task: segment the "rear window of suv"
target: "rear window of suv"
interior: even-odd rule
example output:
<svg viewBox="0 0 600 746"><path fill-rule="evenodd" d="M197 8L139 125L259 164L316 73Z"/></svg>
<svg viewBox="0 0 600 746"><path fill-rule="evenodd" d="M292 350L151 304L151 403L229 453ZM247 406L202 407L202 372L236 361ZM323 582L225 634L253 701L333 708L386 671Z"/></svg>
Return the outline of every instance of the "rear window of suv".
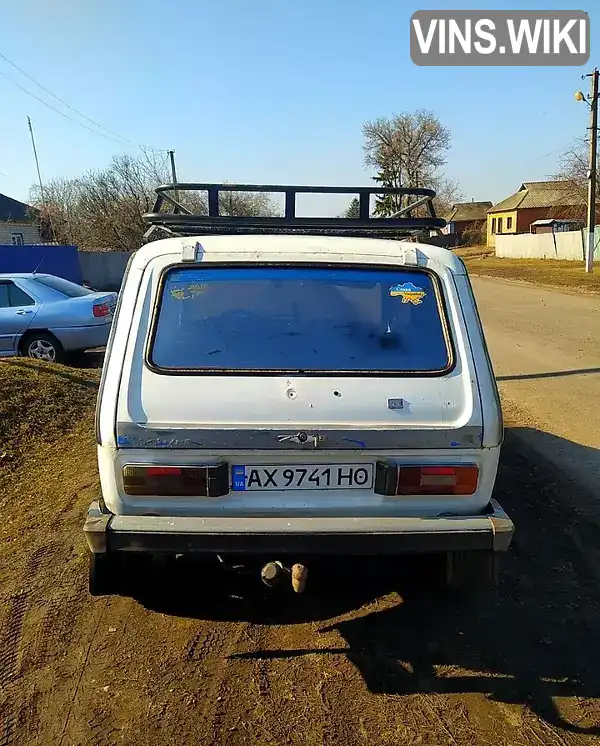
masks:
<svg viewBox="0 0 600 746"><path fill-rule="evenodd" d="M289 373L355 373L444 374L452 367L452 350L437 278L425 271L341 267L265 266L248 266L169 269L163 279L152 329L148 360L150 366L164 372Z"/></svg>

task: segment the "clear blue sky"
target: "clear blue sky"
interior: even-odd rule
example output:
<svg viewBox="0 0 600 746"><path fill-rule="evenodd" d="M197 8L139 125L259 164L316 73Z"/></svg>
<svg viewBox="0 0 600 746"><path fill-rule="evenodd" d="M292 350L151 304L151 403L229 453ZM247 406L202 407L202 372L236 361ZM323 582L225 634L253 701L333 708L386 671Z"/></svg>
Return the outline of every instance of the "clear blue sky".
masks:
<svg viewBox="0 0 600 746"><path fill-rule="evenodd" d="M596 1L495 2L379 0L376 4L361 0L103 0L22 0L3 4L0 52L78 110L129 140L161 149L175 148L180 180L344 184L365 183L370 175L363 166L361 126L366 120L419 108L432 108L453 133L446 174L458 180L467 199L496 201L513 192L522 181L542 179L556 170L556 152L586 131L588 108L574 100L573 91L590 85L579 78L600 61L594 54L600 30L600 7ZM415 10L450 8L500 9L515 7L537 9L586 9L591 16L592 56L587 68L419 68L412 63L409 53L409 18ZM36 175L25 117L32 117L44 179L76 175L86 169L104 166L113 154L136 148L99 137L54 113L0 75L0 192L25 200ZM73 117L78 118L0 59L0 72Z"/></svg>

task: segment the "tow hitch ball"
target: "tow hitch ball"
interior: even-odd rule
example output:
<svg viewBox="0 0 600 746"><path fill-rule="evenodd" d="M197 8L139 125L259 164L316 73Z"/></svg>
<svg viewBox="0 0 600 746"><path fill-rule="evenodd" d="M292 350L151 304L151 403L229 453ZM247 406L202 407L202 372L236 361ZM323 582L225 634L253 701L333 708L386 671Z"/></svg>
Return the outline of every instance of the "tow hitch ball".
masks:
<svg viewBox="0 0 600 746"><path fill-rule="evenodd" d="M292 588L297 593L302 593L305 588L308 571L304 565L298 564L294 564L291 569L286 567L279 561L273 561L266 564L261 571L261 581L270 587L277 586L284 576L291 577Z"/></svg>

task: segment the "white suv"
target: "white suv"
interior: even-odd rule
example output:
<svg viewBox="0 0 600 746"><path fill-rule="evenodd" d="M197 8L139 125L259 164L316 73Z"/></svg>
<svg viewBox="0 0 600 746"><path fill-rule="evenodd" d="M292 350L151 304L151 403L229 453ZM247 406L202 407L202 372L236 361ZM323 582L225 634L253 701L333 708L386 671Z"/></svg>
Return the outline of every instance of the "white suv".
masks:
<svg viewBox="0 0 600 746"><path fill-rule="evenodd" d="M94 594L117 592L128 554L254 555L267 583L273 582L295 563L294 588L302 589L311 554L391 555L409 553L444 554L448 582L479 584L494 579L497 555L508 549L514 524L492 498L503 431L498 393L465 265L451 251L424 244L367 237L259 233L172 237L147 244L133 255L124 280L103 371L97 411L98 455L102 495L90 508L84 530L91 550L90 591Z"/></svg>

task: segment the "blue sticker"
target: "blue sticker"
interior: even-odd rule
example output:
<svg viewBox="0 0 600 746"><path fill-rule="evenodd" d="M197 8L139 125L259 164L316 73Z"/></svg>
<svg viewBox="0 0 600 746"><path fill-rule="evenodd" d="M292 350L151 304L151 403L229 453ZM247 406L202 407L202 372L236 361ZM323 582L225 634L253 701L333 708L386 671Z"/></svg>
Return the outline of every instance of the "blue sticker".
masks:
<svg viewBox="0 0 600 746"><path fill-rule="evenodd" d="M366 448L366 442L359 440L347 438L343 438L344 442L346 442L357 445L361 448Z"/></svg>
<svg viewBox="0 0 600 746"><path fill-rule="evenodd" d="M389 293L391 297L401 297L403 305L404 304L410 303L414 305L418 305L422 303L422 301L426 294L425 290L422 288L417 286L410 282L406 282L407 283L393 285L390 289Z"/></svg>
<svg viewBox="0 0 600 746"><path fill-rule="evenodd" d="M127 446L131 444L129 437L126 435L119 435L117 439L117 445L120 446Z"/></svg>
<svg viewBox="0 0 600 746"><path fill-rule="evenodd" d="M232 489L235 491L246 491L246 481L245 466L235 465L232 468Z"/></svg>

